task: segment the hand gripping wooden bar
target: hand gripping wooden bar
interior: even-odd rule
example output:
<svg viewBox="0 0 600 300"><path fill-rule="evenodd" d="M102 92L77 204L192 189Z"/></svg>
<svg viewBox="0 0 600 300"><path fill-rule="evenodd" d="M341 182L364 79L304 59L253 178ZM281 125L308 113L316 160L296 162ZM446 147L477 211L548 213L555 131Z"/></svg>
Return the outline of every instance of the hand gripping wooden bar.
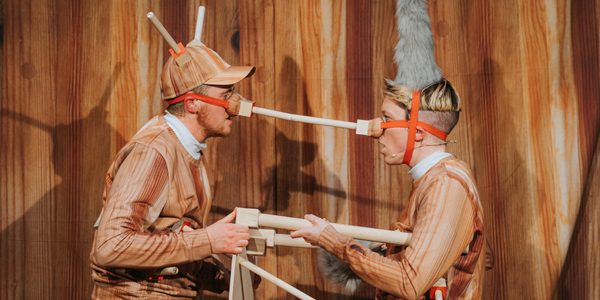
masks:
<svg viewBox="0 0 600 300"><path fill-rule="evenodd" d="M313 247L301 238L294 239L285 234L278 234L272 229L264 229L259 227L269 227L287 230L295 230L305 227L312 226L310 222L304 219L279 216L261 213L258 209L236 208L236 224L246 225L251 228L250 232L251 238L247 247L240 255L234 255L232 260L229 299L242 300L254 299L251 276L250 271L270 281L300 299L313 299L313 298L247 260L247 255L264 255L267 247L281 246L302 247ZM341 224L331 224L341 233L356 238L377 242L403 245L409 242L411 234L402 232Z"/></svg>
<svg viewBox="0 0 600 300"><path fill-rule="evenodd" d="M261 213L258 209L241 208L237 208L237 216L236 223L245 225L251 228L269 227L278 229L293 230L297 230L301 228L311 226L310 222L304 219L281 216ZM394 244L399 245L406 245L410 240L411 234L404 232L380 229L333 223L331 225L339 232L354 238L377 242Z"/></svg>

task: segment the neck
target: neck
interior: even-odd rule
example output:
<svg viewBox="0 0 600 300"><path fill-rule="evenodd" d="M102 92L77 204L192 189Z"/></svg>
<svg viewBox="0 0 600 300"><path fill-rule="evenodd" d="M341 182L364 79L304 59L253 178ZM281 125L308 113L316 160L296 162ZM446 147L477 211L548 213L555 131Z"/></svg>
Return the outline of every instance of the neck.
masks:
<svg viewBox="0 0 600 300"><path fill-rule="evenodd" d="M205 141L208 137L205 129L198 123L196 115L192 114L187 114L187 113L183 116L177 116L177 117L186 127L191 133L198 142L202 143L206 142Z"/></svg>
<svg viewBox="0 0 600 300"><path fill-rule="evenodd" d="M411 168L430 155L436 152L440 152L441 151L445 152L446 150L446 145L437 145L433 146L424 146L418 147L414 149L412 158L409 164Z"/></svg>

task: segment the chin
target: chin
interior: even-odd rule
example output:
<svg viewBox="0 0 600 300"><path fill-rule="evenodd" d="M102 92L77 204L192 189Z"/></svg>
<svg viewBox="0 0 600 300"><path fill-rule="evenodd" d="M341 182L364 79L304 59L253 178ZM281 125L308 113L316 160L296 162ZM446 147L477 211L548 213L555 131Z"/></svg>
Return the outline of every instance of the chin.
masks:
<svg viewBox="0 0 600 300"><path fill-rule="evenodd" d="M230 135L232 130L230 129L232 128L228 127L226 128L225 128L218 134L222 137L226 137Z"/></svg>
<svg viewBox="0 0 600 300"><path fill-rule="evenodd" d="M400 157L396 156L397 157L392 157L391 155L387 155L387 153L384 157L384 162L388 165L401 165L402 163L401 159L399 162Z"/></svg>

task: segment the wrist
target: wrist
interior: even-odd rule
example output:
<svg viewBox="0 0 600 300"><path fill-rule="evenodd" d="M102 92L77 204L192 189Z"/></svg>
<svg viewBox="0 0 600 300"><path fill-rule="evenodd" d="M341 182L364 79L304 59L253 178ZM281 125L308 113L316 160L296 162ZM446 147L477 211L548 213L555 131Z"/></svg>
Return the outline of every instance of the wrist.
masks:
<svg viewBox="0 0 600 300"><path fill-rule="evenodd" d="M337 256L341 256L343 252L345 246L351 239L351 238L341 234L330 224L322 230L318 240L318 245Z"/></svg>

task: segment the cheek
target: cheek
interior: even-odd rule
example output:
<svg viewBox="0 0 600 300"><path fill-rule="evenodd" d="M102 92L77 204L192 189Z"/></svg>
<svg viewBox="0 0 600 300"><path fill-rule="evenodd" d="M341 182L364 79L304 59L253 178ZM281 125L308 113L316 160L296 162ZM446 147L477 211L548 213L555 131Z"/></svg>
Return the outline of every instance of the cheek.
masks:
<svg viewBox="0 0 600 300"><path fill-rule="evenodd" d="M405 130L399 129L395 130L387 130L385 131L383 136L382 137L382 141L386 146L389 149L394 151L398 151L402 150L402 146L406 137L404 133Z"/></svg>
<svg viewBox="0 0 600 300"><path fill-rule="evenodd" d="M223 120L227 115L223 108L217 107L210 107L202 117L206 120L206 122L210 124L217 125L217 123L221 123Z"/></svg>

